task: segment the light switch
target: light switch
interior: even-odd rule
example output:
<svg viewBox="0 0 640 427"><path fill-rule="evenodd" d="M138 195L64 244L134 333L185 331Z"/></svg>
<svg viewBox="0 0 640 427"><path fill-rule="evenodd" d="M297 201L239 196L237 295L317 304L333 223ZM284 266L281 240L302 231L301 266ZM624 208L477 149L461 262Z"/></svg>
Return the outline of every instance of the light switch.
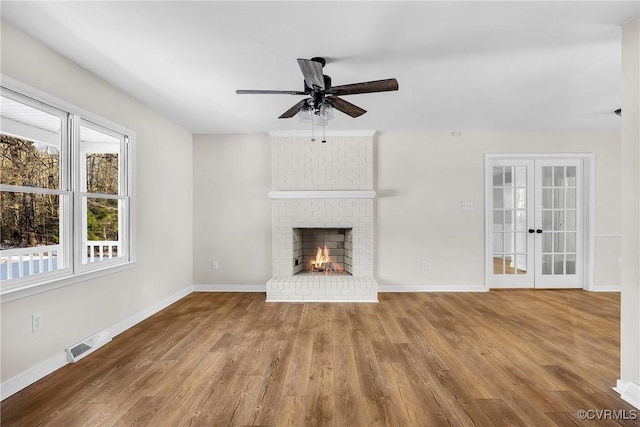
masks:
<svg viewBox="0 0 640 427"><path fill-rule="evenodd" d="M473 210L474 204L473 206L473 202L462 202L462 210L465 211Z"/></svg>

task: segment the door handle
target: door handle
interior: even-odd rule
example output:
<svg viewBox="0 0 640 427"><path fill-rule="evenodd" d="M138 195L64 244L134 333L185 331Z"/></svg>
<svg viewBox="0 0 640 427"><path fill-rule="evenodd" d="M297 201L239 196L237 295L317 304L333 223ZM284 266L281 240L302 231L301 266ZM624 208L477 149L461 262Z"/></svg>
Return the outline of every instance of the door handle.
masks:
<svg viewBox="0 0 640 427"><path fill-rule="evenodd" d="M536 233L540 234L543 233L543 230L541 229L538 229L537 228Z"/></svg>
<svg viewBox="0 0 640 427"><path fill-rule="evenodd" d="M530 229L527 231L531 234L532 234L536 231L534 229Z"/></svg>

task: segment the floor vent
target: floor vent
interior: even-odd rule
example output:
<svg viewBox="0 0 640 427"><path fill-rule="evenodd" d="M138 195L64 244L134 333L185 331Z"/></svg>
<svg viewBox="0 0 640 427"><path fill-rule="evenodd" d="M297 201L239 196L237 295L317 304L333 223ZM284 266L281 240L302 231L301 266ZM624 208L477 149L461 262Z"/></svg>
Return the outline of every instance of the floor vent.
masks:
<svg viewBox="0 0 640 427"><path fill-rule="evenodd" d="M112 338L110 334L109 330L105 329L66 349L68 362L74 363L96 350L105 344L111 341Z"/></svg>

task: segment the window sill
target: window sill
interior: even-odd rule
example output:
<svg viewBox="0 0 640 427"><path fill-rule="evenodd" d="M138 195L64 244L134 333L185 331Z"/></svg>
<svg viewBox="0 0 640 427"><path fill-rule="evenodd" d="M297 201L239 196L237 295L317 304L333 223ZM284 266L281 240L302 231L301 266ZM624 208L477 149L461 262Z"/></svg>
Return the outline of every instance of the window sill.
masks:
<svg viewBox="0 0 640 427"><path fill-rule="evenodd" d="M3 303L27 297L82 282L134 268L136 264L135 260L120 264L107 266L104 268L77 274L71 276L57 277L44 282L31 283L20 285L4 290L0 290L0 303Z"/></svg>

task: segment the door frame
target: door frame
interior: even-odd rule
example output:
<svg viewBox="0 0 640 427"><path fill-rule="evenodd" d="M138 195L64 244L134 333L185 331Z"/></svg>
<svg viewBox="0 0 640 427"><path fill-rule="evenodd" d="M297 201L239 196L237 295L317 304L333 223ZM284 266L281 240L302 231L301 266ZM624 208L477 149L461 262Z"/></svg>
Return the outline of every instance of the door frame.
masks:
<svg viewBox="0 0 640 427"><path fill-rule="evenodd" d="M584 285L582 289L587 290L592 290L594 273L594 214L595 208L594 191L595 187L593 170L594 158L593 153L539 153L535 154L525 153L515 153L509 154L499 153L493 154L489 153L484 155L484 229L484 247L485 281L484 285L485 291L489 291L493 269L491 246L490 240L492 235L491 213L491 192L487 190L489 183L492 183L492 170L490 165L493 160L515 159L522 160L578 159L583 161L583 184L584 188L582 208L584 213L582 230L583 234L583 269L582 274Z"/></svg>

